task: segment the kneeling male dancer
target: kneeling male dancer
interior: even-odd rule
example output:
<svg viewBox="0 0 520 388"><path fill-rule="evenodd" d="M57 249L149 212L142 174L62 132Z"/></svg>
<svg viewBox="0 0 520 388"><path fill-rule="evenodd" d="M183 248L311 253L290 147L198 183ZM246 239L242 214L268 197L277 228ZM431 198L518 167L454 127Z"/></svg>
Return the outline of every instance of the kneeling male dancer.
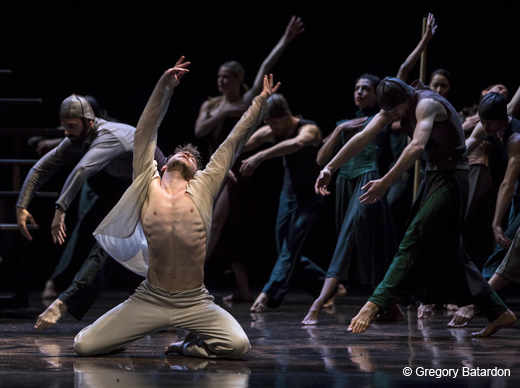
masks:
<svg viewBox="0 0 520 388"><path fill-rule="evenodd" d="M412 139L390 171L382 178L368 183L362 188L367 192L360 197L360 203L375 203L383 197L392 183L421 156L423 150L427 152L426 176L422 183L417 197L412 207L407 230L396 255L384 278L366 304L352 320L348 330L354 333L361 333L368 329L378 312L384 312L402 290L412 292L430 303L444 303L456 301L473 300L490 321L485 329L472 335L488 337L501 328L512 325L516 318L485 280L463 250L461 236L461 229L468 199L468 161L463 130L457 113L448 101L424 86L420 81L416 81L410 86L397 78L385 78L377 87L377 102L382 109L365 129L354 136L321 172L316 184L316 190L324 194L328 193L326 189L332 174L347 160L355 155L392 120L401 119L401 125Z"/></svg>
<svg viewBox="0 0 520 388"><path fill-rule="evenodd" d="M213 201L236 157L253 131L262 121L268 110L267 98L280 86L273 87L273 78L264 77L264 89L212 157L206 168L198 171L196 150L189 146L177 150L163 169L164 175L160 179L153 158L158 128L167 110L170 98L189 64L183 57L161 77L138 123L134 143L134 182L111 212L100 225L94 235L106 251L128 268L147 277L130 298L104 315L91 325L82 330L75 338L74 349L78 355L85 356L104 354L121 349L127 344L160 329L173 326L190 331L182 342L172 344L165 349L166 353L176 353L187 356L211 358L222 357L236 359L244 358L250 348L249 340L238 322L227 312L214 303L203 284L203 269L212 218Z"/></svg>

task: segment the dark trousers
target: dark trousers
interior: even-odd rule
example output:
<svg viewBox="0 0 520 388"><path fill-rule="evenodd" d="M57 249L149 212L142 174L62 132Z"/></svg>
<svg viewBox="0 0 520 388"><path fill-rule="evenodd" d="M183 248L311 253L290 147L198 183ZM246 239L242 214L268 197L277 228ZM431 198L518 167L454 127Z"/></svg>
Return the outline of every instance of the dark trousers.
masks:
<svg viewBox="0 0 520 388"><path fill-rule="evenodd" d="M143 277L135 274L128 270L113 259L107 254L97 242L89 253L89 255L76 275L71 285L58 298L68 307L68 311L76 320L81 320L88 311L112 277L116 275L120 277L126 278L128 293L133 292L139 285L143 281Z"/></svg>
<svg viewBox="0 0 520 388"><path fill-rule="evenodd" d="M438 172L429 172L422 183L418 196L412 208L410 222L398 252L384 278L369 300L377 305L381 311L385 311L402 290L413 292L429 303L442 303L453 302L461 304L475 303L489 320L493 320L508 308L505 305L488 284L463 250L461 236L462 221L466 210L468 187L468 171L449 170Z"/></svg>
<svg viewBox="0 0 520 388"><path fill-rule="evenodd" d="M298 272L298 276L303 280L308 292L315 298L319 296L325 275L325 271L308 258L301 255L302 246L323 203L322 199L316 196L305 199L299 199L296 195L292 195L283 190L280 197L276 226L276 241L278 257L269 280L262 290L269 296L268 307L273 308L279 307L289 289L291 280L294 272Z"/></svg>

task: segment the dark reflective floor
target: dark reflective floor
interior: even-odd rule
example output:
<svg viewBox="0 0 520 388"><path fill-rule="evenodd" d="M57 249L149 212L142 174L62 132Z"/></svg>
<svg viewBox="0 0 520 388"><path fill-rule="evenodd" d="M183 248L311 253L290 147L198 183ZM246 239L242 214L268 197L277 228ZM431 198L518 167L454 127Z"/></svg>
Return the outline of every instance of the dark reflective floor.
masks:
<svg viewBox="0 0 520 388"><path fill-rule="evenodd" d="M262 314L252 314L248 312L249 305L240 304L226 307L243 326L251 341L252 349L244 361L191 359L177 356L166 357L161 353L165 345L184 336L185 332L180 330L176 333L159 332L134 342L124 353L102 357L79 358L73 352L72 341L78 331L124 298L120 293L106 293L83 321L79 322L67 316L57 325L43 334L33 329L34 321L44 307L34 295L29 309L0 311L0 387L151 387L160 386L193 387L409 387L437 385L442 386L493 387L520 387L520 324L501 331L490 339L472 339L470 333L485 326L485 318L475 318L467 329L449 330L445 327L450 319L445 311L435 311L430 320L418 322L415 311L409 311L404 322L376 323L363 335L347 334L347 324L357 311L364 298L356 297L345 298L335 310L322 313L320 324L314 327L304 327L300 324L312 300L304 294L293 294L282 308ZM491 367L495 374L510 371L510 377L463 377L464 367L466 371ZM416 376L427 368L433 369L432 373L451 372L451 377ZM407 377L402 374L405 367L411 367L412 376ZM514 311L518 314L520 306L512 304Z"/></svg>

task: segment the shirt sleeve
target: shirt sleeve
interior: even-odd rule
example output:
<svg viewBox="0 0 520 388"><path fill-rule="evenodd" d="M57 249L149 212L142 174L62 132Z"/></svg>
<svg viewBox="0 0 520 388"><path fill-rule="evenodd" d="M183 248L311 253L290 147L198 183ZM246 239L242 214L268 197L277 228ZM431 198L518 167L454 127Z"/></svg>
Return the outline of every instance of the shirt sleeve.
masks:
<svg viewBox="0 0 520 388"><path fill-rule="evenodd" d="M147 170L154 161L154 155L156 150L157 136L157 131L167 111L172 94L174 89L179 83L173 74L164 73L158 82L141 116L136 128L134 143L134 148L133 167L134 179Z"/></svg>
<svg viewBox="0 0 520 388"><path fill-rule="evenodd" d="M197 173L194 179L196 181L189 184L195 185L199 182L203 182L209 189L213 198L217 195L230 169L239 155L243 147L251 136L253 132L260 124L263 121L269 110L266 98L260 95L255 98L251 106L243 115L227 138L214 153L206 167L203 171Z"/></svg>
<svg viewBox="0 0 520 388"><path fill-rule="evenodd" d="M87 152L82 158L68 177L64 185L59 198L56 203L66 211L86 180L104 168L109 162L126 152L125 147L115 135L108 131L102 131L98 136L95 141Z"/></svg>
<svg viewBox="0 0 520 388"><path fill-rule="evenodd" d="M17 206L26 209L30 203L35 194L48 179L58 170L69 161L80 158L83 154L83 152L69 140L71 139L66 138L54 149L42 157L30 170L25 180L18 199Z"/></svg>

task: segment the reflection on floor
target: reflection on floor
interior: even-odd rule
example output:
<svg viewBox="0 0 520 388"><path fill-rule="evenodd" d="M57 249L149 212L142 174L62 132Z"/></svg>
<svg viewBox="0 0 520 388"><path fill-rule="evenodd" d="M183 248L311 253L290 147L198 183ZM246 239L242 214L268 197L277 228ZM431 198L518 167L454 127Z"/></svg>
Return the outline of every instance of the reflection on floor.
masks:
<svg viewBox="0 0 520 388"><path fill-rule="evenodd" d="M193 359L175 356L166 357L162 354L163 346L185 336L185 331L180 329L175 333L159 332L135 342L123 353L100 357L79 358L73 353L72 342L76 333L123 299L120 293L106 293L81 323L68 316L43 334L32 329L37 316L43 309L41 302L34 295L29 309L8 311L0 311L0 387L147 387L164 386L187 387L356 387L361 386L392 387L413 387L427 385L482 387L520 386L520 324L501 331L490 339L472 339L470 333L485 326L485 318L475 318L466 329L448 330L446 326L450 319L445 310L436 310L430 319L418 322L415 310L408 311L404 322L376 323L362 336L347 333L347 324L359 308L363 298L344 298L340 305L322 313L318 326L304 327L300 324L312 301L304 294L294 293L280 309L252 315L247 304L223 306L233 314L243 326L251 341L252 349L244 361ZM485 368L490 376L463 376L464 372L482 374ZM404 368L410 368L412 375L408 377L404 375ZM518 305L512 304L513 310L518 314ZM494 376L508 373L507 368L511 376ZM442 373L451 375L437 378Z"/></svg>

